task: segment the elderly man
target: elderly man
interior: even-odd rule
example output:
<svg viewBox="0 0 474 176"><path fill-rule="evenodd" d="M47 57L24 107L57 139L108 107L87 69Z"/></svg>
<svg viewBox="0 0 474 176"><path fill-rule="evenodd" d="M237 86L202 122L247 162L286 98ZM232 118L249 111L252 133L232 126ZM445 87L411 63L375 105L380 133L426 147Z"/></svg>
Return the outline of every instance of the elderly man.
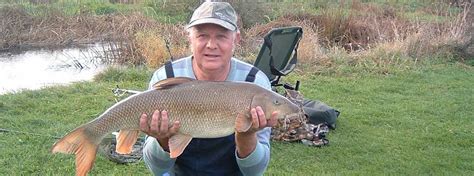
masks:
<svg viewBox="0 0 474 176"><path fill-rule="evenodd" d="M148 168L156 175L262 175L268 165L270 157L270 145L269 140L272 126L276 124L276 112L264 112L272 114L272 118L267 121L261 107L257 107L250 110L253 122L251 129L246 132L233 134L222 138L202 139L193 139L181 155L175 159L170 158L168 142L169 138L179 130L179 122L168 122L168 116L166 110L156 111L152 114L143 114L140 120L140 129L148 135L143 150L143 158ZM237 25L237 14L230 4L223 2L204 2L195 10L187 27L192 52L191 56L174 61L171 66L174 76L195 78L199 80L222 81L245 81L247 76L252 69L252 65L243 62L232 57L236 44L240 39L240 34ZM255 76L254 83L266 88L271 89L269 81L263 72L257 70ZM155 72L150 82L150 86L159 81L167 78L166 68L162 67ZM147 121L151 115L151 122Z"/></svg>

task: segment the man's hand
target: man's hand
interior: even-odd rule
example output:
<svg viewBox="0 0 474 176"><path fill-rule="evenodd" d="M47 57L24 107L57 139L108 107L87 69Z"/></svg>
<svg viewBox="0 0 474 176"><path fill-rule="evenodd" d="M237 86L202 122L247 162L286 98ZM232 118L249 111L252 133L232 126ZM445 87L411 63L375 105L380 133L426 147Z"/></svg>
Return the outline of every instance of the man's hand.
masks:
<svg viewBox="0 0 474 176"><path fill-rule="evenodd" d="M179 121L175 121L170 128L169 123L169 121L167 111L161 111L155 110L152 116L152 118L150 122L147 117L148 116L144 112L141 116L140 121L140 130L144 132L146 134L157 139L159 143L165 151L169 151L169 148L168 141L170 137L178 132L180 126Z"/></svg>
<svg viewBox="0 0 474 176"><path fill-rule="evenodd" d="M256 132L264 128L268 127L272 127L276 125L278 121L277 122L277 118L278 112L272 112L271 118L267 120L265 116L265 114L260 106L255 107L257 108L251 108L250 112L252 119L252 125L248 131L244 132L236 132L235 137L237 152L238 157L243 158L244 158L251 154L255 149L257 142L257 137Z"/></svg>

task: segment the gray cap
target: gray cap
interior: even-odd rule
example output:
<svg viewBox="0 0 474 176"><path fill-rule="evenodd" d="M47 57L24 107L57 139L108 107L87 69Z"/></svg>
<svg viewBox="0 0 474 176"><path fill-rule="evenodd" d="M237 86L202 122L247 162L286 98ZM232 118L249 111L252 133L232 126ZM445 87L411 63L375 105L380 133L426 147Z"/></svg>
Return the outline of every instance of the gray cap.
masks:
<svg viewBox="0 0 474 176"><path fill-rule="evenodd" d="M229 30L233 31L237 31L237 15L234 9L229 3L225 2L205 2L199 6L194 12L188 25L187 24L187 28L197 25L201 24L210 23L219 25Z"/></svg>

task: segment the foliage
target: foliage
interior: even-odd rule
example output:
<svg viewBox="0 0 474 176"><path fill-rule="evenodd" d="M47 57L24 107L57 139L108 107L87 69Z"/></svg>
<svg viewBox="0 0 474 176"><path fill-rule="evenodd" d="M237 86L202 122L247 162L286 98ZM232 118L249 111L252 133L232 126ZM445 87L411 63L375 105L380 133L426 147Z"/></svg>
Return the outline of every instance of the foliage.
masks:
<svg viewBox="0 0 474 176"><path fill-rule="evenodd" d="M396 68L394 60L418 63L427 58L438 58L446 56L450 59L470 62L459 49L466 44L465 30L469 23L464 17L469 9L456 6L440 1L414 1L410 0L400 1L355 0L351 1L325 1L297 2L290 1L274 2L253 2L235 1L231 2L240 15L242 40L236 51L236 56L250 62L254 60L258 53L262 36L272 28L295 25L303 27L304 34L300 46L299 54L301 63L316 66L315 70L325 69L335 71L340 67L369 66L372 71L380 73L392 72L386 68ZM95 1L91 0L79 1L39 1L19 1L11 5L6 3L0 4L0 14L6 18L1 18L0 37L0 50L7 50L21 48L56 46L60 47L89 42L106 41L120 47L110 60L134 65L145 64L152 68L157 67L170 58L164 43L168 42L172 56L176 58L188 55L189 51L184 25L191 15L192 10L197 7L198 1L154 1L150 0L118 1ZM347 65L336 65L342 63Z"/></svg>
<svg viewBox="0 0 474 176"><path fill-rule="evenodd" d="M117 83L129 82L132 81L138 83L142 82L145 83L151 78L151 70L145 69L146 68L137 67L133 69L129 69L118 67L110 67L105 70L106 71L100 73L94 77L94 80L98 82Z"/></svg>
<svg viewBox="0 0 474 176"><path fill-rule="evenodd" d="M435 64L417 69L394 73L389 75L366 73L335 75L318 75L296 72L284 80L288 82L301 81L300 90L306 98L323 101L342 112L337 121L337 129L327 134L331 145L321 148L308 147L298 143L272 142L271 159L267 174L272 175L309 175L317 173L327 175L362 175L366 174L379 175L442 175L446 174L463 175L472 175L474 168L472 150L474 127L472 119L474 112L471 107L474 102L474 69L458 64ZM116 102L110 90L118 83L120 87L135 90L145 90L151 74L150 70L143 68L111 68L98 76L94 82L75 83L69 86L57 86L34 91L25 90L19 93L0 95L0 128L20 132L0 132L0 172L9 175L58 175L75 173L74 159L72 155L58 154L52 155L49 151L56 137L60 137L76 127L93 119ZM142 162L128 165L116 164L99 155L91 172L94 175L146 175L150 173Z"/></svg>
<svg viewBox="0 0 474 176"><path fill-rule="evenodd" d="M163 24L158 27L154 29L144 30L137 32L133 41L135 44L140 55L144 57L146 61L148 67L152 68L156 68L160 66L165 62L170 60L179 58L190 55L190 51L188 42L187 38L188 34L184 29L184 26L176 25Z"/></svg>
<svg viewBox="0 0 474 176"><path fill-rule="evenodd" d="M472 105L474 100L473 59L461 58L456 48L464 42L464 29L468 23L463 18L467 12L461 8L441 1L394 0L315 1L284 1L251 4L241 1L232 2L241 15L243 40L235 55L250 62L254 60L260 46L261 39L271 28L293 25L303 26L304 35L299 47L299 64L297 70L288 78L289 82L302 80L301 91L307 98L320 100L341 111L337 129L329 132L330 146L321 148L310 148L300 144L273 142L269 175L310 175L315 173L329 175L452 175L473 175L474 168L472 150L474 130ZM152 72L148 67L154 68L170 57L163 45L163 40L168 40L174 58L186 55L188 51L183 24L188 20L198 1L184 1L176 2L161 0L112 1L106 0L24 0L20 1L2 0L0 4L0 50L30 46L68 46L72 43L107 41L123 47L109 60L136 65L147 63L147 67L111 68L97 76L94 82L83 82L65 86L51 87L35 91L26 90L15 94L0 95L0 128L14 130L10 132L0 132L0 173L7 175L59 175L74 172L74 158L70 155L51 155L49 151L56 138L97 116L116 102L111 91L117 84L124 89L145 90ZM118 165L99 155L91 175L136 175L149 174L144 164Z"/></svg>

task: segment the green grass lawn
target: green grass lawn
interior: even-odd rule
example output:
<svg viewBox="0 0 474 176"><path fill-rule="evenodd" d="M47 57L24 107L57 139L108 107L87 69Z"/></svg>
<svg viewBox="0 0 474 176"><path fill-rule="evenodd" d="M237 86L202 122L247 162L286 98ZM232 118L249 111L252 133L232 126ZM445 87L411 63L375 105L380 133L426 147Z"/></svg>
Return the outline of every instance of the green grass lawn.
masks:
<svg viewBox="0 0 474 176"><path fill-rule="evenodd" d="M322 174L343 175L474 175L474 70L470 67L462 67L456 64L441 64L388 75L364 74L330 76L310 75L301 76L295 75L291 78L302 80L301 91L307 98L320 100L341 111L336 130L330 131L328 137L330 146L319 148L308 147L298 143L272 142L272 157L267 175L318 175ZM61 136L78 126L96 117L115 102L114 97L110 90L118 84L122 87L138 90L145 90L151 72L143 69L111 70L93 82L85 82L64 86L53 87L36 91L25 91L15 94L0 95L0 128L31 133L0 132L0 174L5 175L73 175L75 167L73 155L56 154L52 155L49 151L56 139L50 136ZM143 162L127 165L116 164L99 155L91 172L94 175L150 175Z"/></svg>

